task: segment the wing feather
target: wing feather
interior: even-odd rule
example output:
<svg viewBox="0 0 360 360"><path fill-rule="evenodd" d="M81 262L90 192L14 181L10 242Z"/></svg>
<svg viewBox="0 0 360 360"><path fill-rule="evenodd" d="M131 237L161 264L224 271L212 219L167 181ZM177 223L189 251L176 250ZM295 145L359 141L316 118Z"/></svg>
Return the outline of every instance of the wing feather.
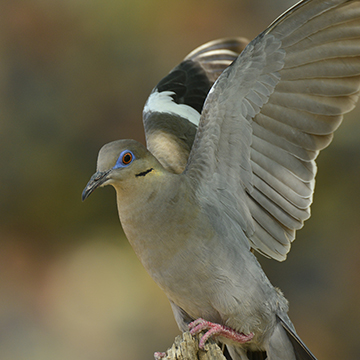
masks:
<svg viewBox="0 0 360 360"><path fill-rule="evenodd" d="M352 111L359 96L360 82L360 0L303 0L280 17L249 44L233 64L224 71L212 88L205 102L194 144L191 151L185 174L194 179L193 183L204 205L220 206L228 215L241 220L241 226L252 247L264 255L280 261L284 260L295 237L295 231L301 228L305 220L309 218L315 183L316 167L315 160L320 150L328 146L345 113Z"/></svg>
<svg viewBox="0 0 360 360"><path fill-rule="evenodd" d="M276 91L279 93L304 94L307 94L323 96L345 96L359 92L359 76L353 76L355 77L337 78L319 78L315 80L303 79L289 80L291 81L282 80L277 86Z"/></svg>
<svg viewBox="0 0 360 360"><path fill-rule="evenodd" d="M318 156L318 151L308 150L302 147L296 145L289 141L285 138L271 131L265 127L260 126L257 122L253 122L253 136L263 140L268 143L285 151L290 154L291 154L301 160L305 161L309 161L313 160Z"/></svg>
<svg viewBox="0 0 360 360"><path fill-rule="evenodd" d="M181 173L185 168L194 139L203 104L210 88L225 68L231 64L245 47L248 42L245 38L231 38L212 41L201 46L190 53L186 58L158 83L148 99L143 112L143 120L147 147L166 169L175 173Z"/></svg>

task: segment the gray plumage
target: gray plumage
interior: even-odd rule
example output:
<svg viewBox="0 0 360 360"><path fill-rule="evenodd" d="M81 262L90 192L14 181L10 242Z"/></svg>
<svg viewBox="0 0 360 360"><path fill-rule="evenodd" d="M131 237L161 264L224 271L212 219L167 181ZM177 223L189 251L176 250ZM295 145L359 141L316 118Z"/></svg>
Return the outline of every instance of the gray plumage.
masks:
<svg viewBox="0 0 360 360"><path fill-rule="evenodd" d="M360 80L360 2L353 0L308 0L300 2L280 17L255 39L237 56L242 49L232 50L229 40L210 43L195 50L154 89L144 109L144 125L149 150L133 140L121 140L105 145L99 153L97 169L84 191L83 200L98 186L111 185L116 189L120 220L128 239L145 268L169 298L177 323L184 332L189 322L200 317L229 327L244 334L254 333L253 339L245 344L234 343L220 336L218 341L227 344L233 360L261 358L272 360L293 360L316 359L298 337L287 315L288 305L281 292L273 287L263 272L251 249L279 261L284 261L297 231L309 217L315 182L316 168L315 160L320 150L329 144L345 113L353 109L359 96Z"/></svg>

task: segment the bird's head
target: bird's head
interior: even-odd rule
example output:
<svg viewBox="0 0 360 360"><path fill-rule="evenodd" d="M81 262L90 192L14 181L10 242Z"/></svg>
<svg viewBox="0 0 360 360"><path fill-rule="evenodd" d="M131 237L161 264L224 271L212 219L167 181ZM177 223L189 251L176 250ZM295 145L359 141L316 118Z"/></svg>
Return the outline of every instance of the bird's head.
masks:
<svg viewBox="0 0 360 360"><path fill-rule="evenodd" d="M113 185L117 190L135 186L143 179L148 176L163 170L160 164L152 154L141 144L134 140L118 140L104 145L99 152L97 164L97 171L91 178L82 193L82 200L84 201L96 188L108 185Z"/></svg>

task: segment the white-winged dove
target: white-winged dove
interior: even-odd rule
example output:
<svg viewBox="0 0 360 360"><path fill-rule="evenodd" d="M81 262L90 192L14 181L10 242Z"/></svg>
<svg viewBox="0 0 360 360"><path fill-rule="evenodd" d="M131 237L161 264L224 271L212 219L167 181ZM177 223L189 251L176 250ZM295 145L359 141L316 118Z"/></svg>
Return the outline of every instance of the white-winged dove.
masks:
<svg viewBox="0 0 360 360"><path fill-rule="evenodd" d="M107 144L100 150L96 172L83 191L83 200L99 186L112 185L116 190L119 215L125 234L145 268L169 298L177 323L183 332L190 328L192 333L208 330L200 343L201 348L208 337L215 336L219 342L226 344L232 359L307 360L315 358L299 338L287 314L288 304L281 292L272 286L262 270L252 250L279 261L284 261L297 231L310 214L316 171L315 160L320 150L329 144L345 113L353 109L359 96L360 80L360 0L306 0L300 2L281 16L242 50L243 39L221 40L206 44L193 52L156 86L146 103L143 116L148 149L134 140L120 140Z"/></svg>

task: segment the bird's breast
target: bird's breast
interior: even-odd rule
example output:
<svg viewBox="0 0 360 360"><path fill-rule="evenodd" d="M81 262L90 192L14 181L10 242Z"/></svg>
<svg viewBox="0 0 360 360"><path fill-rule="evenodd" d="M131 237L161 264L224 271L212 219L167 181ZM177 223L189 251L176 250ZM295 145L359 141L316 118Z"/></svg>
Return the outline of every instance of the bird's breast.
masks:
<svg viewBox="0 0 360 360"><path fill-rule="evenodd" d="M167 193L166 184L161 188L152 189L153 195L145 194L128 203L124 199L118 198L119 215L126 236L144 267L168 297L172 301L194 318L201 317L217 322L229 318L236 319L234 325L246 323L245 331L255 327L262 321L256 314L263 314L268 301L274 297L274 289L264 276L255 258L236 236L244 236L232 228L221 215L219 221L224 221L224 226L227 230L225 235L216 230L207 213L180 184ZM251 308L243 304L252 304Z"/></svg>

